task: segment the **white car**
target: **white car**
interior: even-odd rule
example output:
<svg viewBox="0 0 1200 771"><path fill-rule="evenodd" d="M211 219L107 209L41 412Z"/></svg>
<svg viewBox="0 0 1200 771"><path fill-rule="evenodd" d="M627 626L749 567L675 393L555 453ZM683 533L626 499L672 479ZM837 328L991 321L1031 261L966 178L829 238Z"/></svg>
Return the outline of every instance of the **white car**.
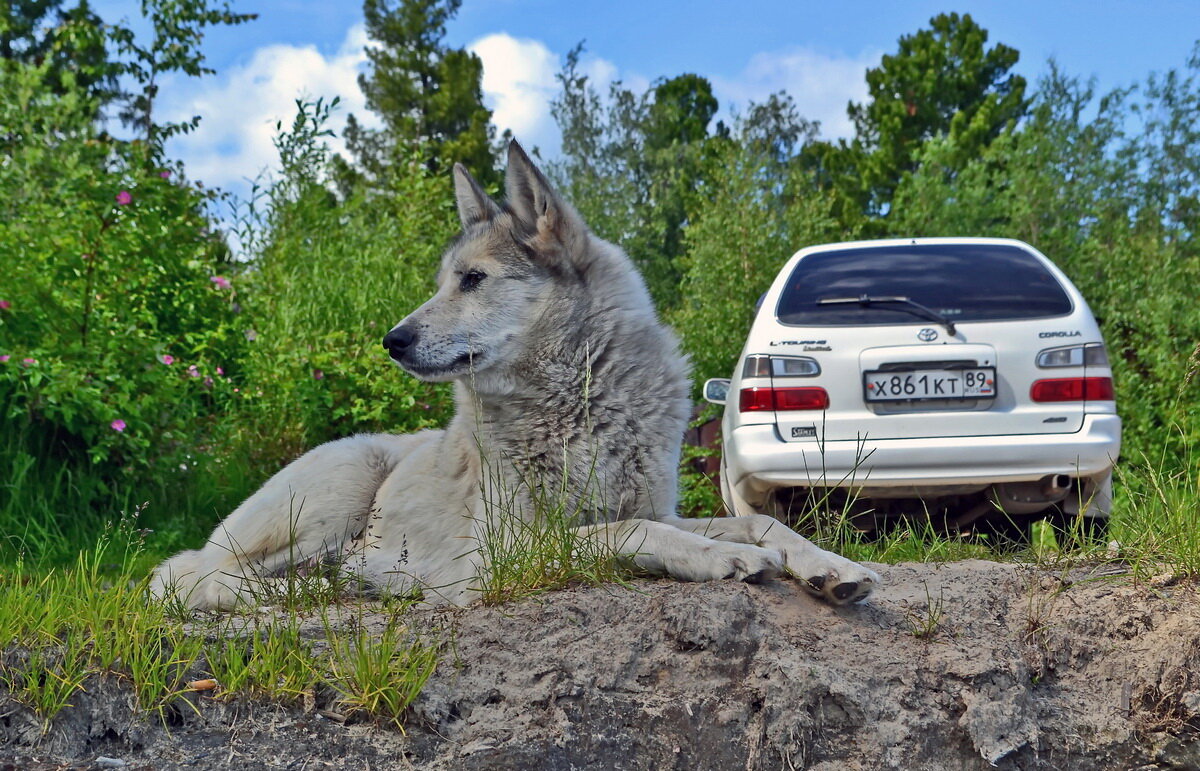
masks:
<svg viewBox="0 0 1200 771"><path fill-rule="evenodd" d="M1112 468L1120 450L1121 423L1116 410L1111 373L1099 327L1080 292L1048 258L1022 241L988 238L932 238L841 243L805 248L789 259L763 298L732 378L707 381L704 396L723 405L721 482L724 501L733 514L766 513L795 517L818 504L839 508L863 531L882 527L894 517L927 515L951 529L969 530L979 519L1022 522L1047 513L1086 517L1093 528L1110 514Z"/></svg>

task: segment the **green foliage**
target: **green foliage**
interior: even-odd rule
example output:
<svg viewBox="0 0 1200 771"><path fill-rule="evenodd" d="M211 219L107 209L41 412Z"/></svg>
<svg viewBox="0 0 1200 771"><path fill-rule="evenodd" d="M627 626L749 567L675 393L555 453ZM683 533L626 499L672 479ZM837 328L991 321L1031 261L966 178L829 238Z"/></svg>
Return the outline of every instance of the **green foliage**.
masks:
<svg viewBox="0 0 1200 771"><path fill-rule="evenodd" d="M143 41L130 29L118 26L111 33L113 40L124 57L120 65L121 74L131 78L140 88L125 95L127 101L120 113L121 119L128 125L141 131L152 157L157 157L163 143L173 135L191 131L198 125L199 117L176 123L156 122L153 111L161 76L175 71L194 77L215 73L205 65L205 57L199 47L207 27L222 25L239 25L255 19L257 14L234 14L228 2L216 5L208 0L142 0L142 11L150 27L149 40Z"/></svg>
<svg viewBox="0 0 1200 771"><path fill-rule="evenodd" d="M141 149L100 136L92 122L96 101L76 88L61 96L43 88L49 63L36 67L11 64L0 69L0 123L5 129L0 168L0 268L6 276L0 320L0 415L10 452L48 459L43 452L51 447L53 461L94 480L84 497L110 495L114 485L167 476L198 452L211 417L219 412L231 389L217 368L232 368L243 342L235 324L234 292L215 284L213 278L229 272L222 243L212 235L203 210L208 197L178 179L179 168L144 165ZM0 511L9 507L0 490Z"/></svg>
<svg viewBox="0 0 1200 771"><path fill-rule="evenodd" d="M871 215L884 215L889 211L892 195L902 175L916 167L924 143L941 134L953 138L954 156L943 158L956 168L974 157L995 138L1013 129L1026 111L1025 79L1009 72L1019 59L1018 51L1000 43L987 50L988 34L968 15L949 13L932 17L929 28L900 38L898 52L884 56L880 66L867 71L869 102L849 105L848 112L856 127L855 139L835 145L824 143L808 152L810 166L822 173L822 181L833 186ZM848 165L853 167L854 174L843 173Z"/></svg>
<svg viewBox="0 0 1200 771"><path fill-rule="evenodd" d="M665 310L679 304L681 271L678 259L684 251L683 234L695 205L701 198L712 167L707 159L710 141L725 136L724 126L719 124L714 137L709 135L709 125L719 106L707 79L691 73L655 82L646 93L638 95L616 82L604 100L580 70L581 45L568 54L566 64L557 77L563 89L551 107L563 135L563 161L551 164L551 175L594 230L603 237L621 244L639 267L657 304Z"/></svg>
<svg viewBox="0 0 1200 771"><path fill-rule="evenodd" d="M821 192L791 192L792 187L773 186L779 174L775 157L754 143L726 142L714 157L714 165L725 171L713 181L686 232L688 251L681 261L684 272L681 305L667 316L679 333L692 362L697 395L704 378L729 376L745 341L759 299L773 281L781 266L799 246L837 239L845 235L831 214L831 197Z"/></svg>
<svg viewBox="0 0 1200 771"><path fill-rule="evenodd" d="M61 6L63 0L9 0L0 10L0 57L10 60L16 59L29 62L44 54L50 47L49 37L44 29L48 17Z"/></svg>
<svg viewBox="0 0 1200 771"><path fill-rule="evenodd" d="M205 211L213 201L161 155L161 141L196 124L160 125L154 117L156 87L164 72L204 73L201 33L249 19L209 0L157 0L146 4L148 37L104 25L83 1L67 10L57 0L19 0L0 11L0 268L0 466L11 470L0 487L0 522L9 546L62 558L94 539L102 521L149 499L155 550L167 551L196 539L255 485L305 448L358 431L409 431L443 424L451 411L449 392L398 373L378 346L385 330L431 295L440 250L457 229L446 168L460 160L485 179L495 168L477 58L443 42L458 0L369 0L366 9L373 67L362 84L385 129L347 131L358 166L328 158L323 143L334 102L301 101L294 122L278 128L282 174L244 206L239 234L247 261L233 261ZM945 13L908 37L868 75L869 99L851 108L858 135L848 143L822 142L785 93L752 105L730 126L713 122L719 105L706 78L693 73L657 80L642 94L618 83L602 96L583 73L578 48L568 56L554 113L563 131L563 157L551 174L596 232L629 250L692 359L696 380L730 374L760 296L788 256L806 245L867 236L991 235L1026 239L1055 259L1089 299L1109 342L1130 458L1161 457L1160 480L1170 480L1200 432L1194 389L1200 322L1185 288L1198 285L1200 53L1182 67L1104 96L1052 65L1031 96L1012 70L1018 54L997 44L968 16ZM140 141L119 143L98 129L94 118L116 98L115 72L136 90L123 101ZM713 483L685 469L682 505L687 513L715 511ZM1129 476L1120 504L1160 513L1151 483ZM959 554L913 533L886 546L886 554Z"/></svg>
<svg viewBox="0 0 1200 771"><path fill-rule="evenodd" d="M562 133L562 161L548 163L548 171L560 190L573 204L595 232L600 236L629 246L625 238L637 231L637 220L645 196L642 181L633 171L642 144L638 126L642 109L641 101L618 83L613 85L606 104L580 68L581 46L568 53L564 67L557 77L562 87L560 96L552 102L551 109ZM632 248L626 248L636 263L643 269L649 258Z"/></svg>
<svg viewBox="0 0 1200 771"><path fill-rule="evenodd" d="M346 138L358 168L342 164L340 169L344 191L364 174L371 183L386 177L392 164L406 162L407 156L416 151L430 174L443 175L458 161L468 166L485 186L497 184L490 112L482 103L482 61L468 50L451 48L444 45L445 26L457 13L462 0L364 0L366 31L374 45L367 47L370 71L358 77L368 107L380 117L386 127L380 131L365 129L351 116Z"/></svg>
<svg viewBox="0 0 1200 771"><path fill-rule="evenodd" d="M75 88L81 89L101 103L113 97L117 91L117 78L121 69L118 63L109 60L107 49L108 33L102 21L92 10L87 0L80 0L74 8L62 10L62 0L18 0L5 4L0 10L0 59L15 61L30 65L45 64L44 76L46 87L59 94L64 94Z"/></svg>
<svg viewBox="0 0 1200 771"><path fill-rule="evenodd" d="M294 124L276 140L284 162L282 176L269 192L269 206L261 221L243 231L243 240L260 245L254 273L246 275L245 323L250 342L232 420L227 423L224 448L266 475L300 452L326 440L364 431L410 431L442 424L448 416L449 396L447 388L419 382L397 371L380 346L384 333L432 294L442 247L458 229L449 179L429 175L418 152L384 176L372 191L360 190L347 200L334 200L324 184L330 173L321 140L330 108L319 102L301 102Z"/></svg>

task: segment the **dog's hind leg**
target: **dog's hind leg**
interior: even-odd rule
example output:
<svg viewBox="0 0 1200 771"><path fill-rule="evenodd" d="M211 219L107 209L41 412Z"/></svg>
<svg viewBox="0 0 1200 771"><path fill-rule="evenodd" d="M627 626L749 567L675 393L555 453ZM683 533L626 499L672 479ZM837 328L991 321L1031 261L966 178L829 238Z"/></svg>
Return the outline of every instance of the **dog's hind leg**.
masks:
<svg viewBox="0 0 1200 771"><path fill-rule="evenodd" d="M407 436L361 435L331 442L309 451L275 475L218 525L202 549L180 553L158 566L152 578L151 589L159 596L173 596L192 608L225 609L252 598L264 582L290 566L312 559L337 554L366 527L377 490L401 459L432 432Z"/></svg>
<svg viewBox="0 0 1200 771"><path fill-rule="evenodd" d="M630 519L582 527L576 531L583 537L603 540L619 558L632 562L639 569L657 575L666 575L680 580L701 581L732 579L754 582L770 580L783 572L783 557L778 551L750 544L718 541L652 520Z"/></svg>
<svg viewBox="0 0 1200 771"><path fill-rule="evenodd" d="M784 558L786 569L801 580L807 590L837 606L865 599L880 582L879 576L871 570L843 557L822 549L793 531L777 519L764 515L704 518L685 518L675 517L659 520L665 524L712 539L757 545L781 553Z"/></svg>

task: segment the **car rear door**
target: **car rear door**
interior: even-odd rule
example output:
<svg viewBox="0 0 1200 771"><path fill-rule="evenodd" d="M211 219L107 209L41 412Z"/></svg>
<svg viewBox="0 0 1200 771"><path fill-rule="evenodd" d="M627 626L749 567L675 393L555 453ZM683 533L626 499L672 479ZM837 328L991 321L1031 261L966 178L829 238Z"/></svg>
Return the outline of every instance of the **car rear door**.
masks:
<svg viewBox="0 0 1200 771"><path fill-rule="evenodd" d="M812 254L799 261L778 296L777 316L798 344L818 337L828 350L804 352L820 363L821 375L806 382L827 389L830 404L825 411L776 412L778 432L784 441L877 439L1059 433L1078 432L1083 422L1084 402L1035 403L1030 397L1031 385L1048 374L1037 366L1037 353L1049 334L1099 338L1099 332L1074 288L1065 286L1036 256L1018 246L911 242ZM845 304L835 307L821 304L822 298L837 297L913 297L938 313L946 324L888 304Z"/></svg>

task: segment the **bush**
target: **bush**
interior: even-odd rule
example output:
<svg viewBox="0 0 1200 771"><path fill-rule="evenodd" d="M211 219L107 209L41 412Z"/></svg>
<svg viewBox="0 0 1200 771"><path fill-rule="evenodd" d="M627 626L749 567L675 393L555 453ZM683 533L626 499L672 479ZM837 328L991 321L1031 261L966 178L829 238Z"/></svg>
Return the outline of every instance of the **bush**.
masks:
<svg viewBox="0 0 1200 771"><path fill-rule="evenodd" d="M325 185L330 167L321 140L330 105L301 101L295 123L277 139L283 162L282 177L267 190L265 216L249 230L247 240L261 244L245 277L248 292L245 320L252 332L240 385L223 427L223 453L249 461L256 475L264 477L301 452L322 442L362 431L411 431L442 424L449 413L449 389L422 383L398 371L381 346L382 336L397 322L433 294L438 263L444 245L458 229L448 177L431 177L415 154L399 163L376 187L358 191L345 200L337 200Z"/></svg>
<svg viewBox="0 0 1200 771"><path fill-rule="evenodd" d="M0 406L6 459L37 458L51 475L67 468L78 481L75 500L60 500L56 506L88 508L121 487L153 487L175 476L180 466L192 464L216 415L220 414L232 391L226 374L236 371L245 341L236 322L238 308L228 277L231 269L223 242L213 234L203 210L210 196L180 179L179 169L163 165L143 144L117 142L94 128L95 106L82 91L67 88L61 95L43 89L44 69L9 63L0 69L0 122L5 128L0 167L0 269L6 279L0 295ZM17 512L24 493L10 485L0 500L0 511L27 518L30 512ZM80 511L47 513L52 517L79 517Z"/></svg>

